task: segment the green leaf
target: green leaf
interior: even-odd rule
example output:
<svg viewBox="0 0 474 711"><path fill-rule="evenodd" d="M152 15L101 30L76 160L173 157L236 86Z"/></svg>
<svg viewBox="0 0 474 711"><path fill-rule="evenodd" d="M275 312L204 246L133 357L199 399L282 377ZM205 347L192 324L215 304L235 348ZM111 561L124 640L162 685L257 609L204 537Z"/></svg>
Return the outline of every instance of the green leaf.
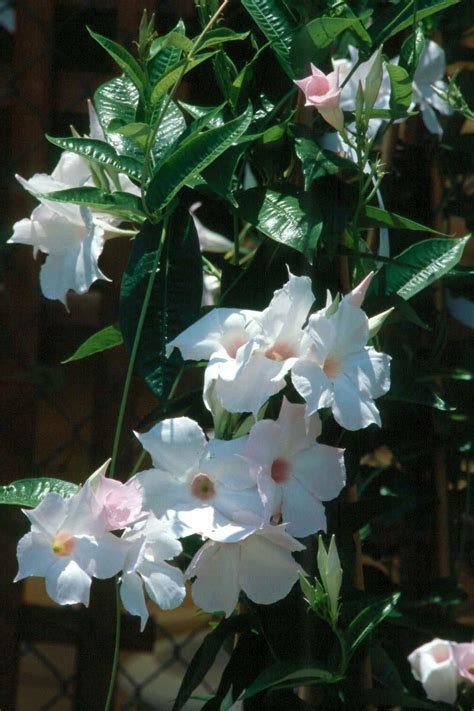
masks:
<svg viewBox="0 0 474 711"><path fill-rule="evenodd" d="M76 493L79 488L76 484L59 479L49 478L34 478L18 480L8 485L0 486L0 504L18 505L29 507L36 507L44 498L47 494L52 492L60 495L65 498L71 496Z"/></svg>
<svg viewBox="0 0 474 711"><path fill-rule="evenodd" d="M378 601L372 604L359 613L356 617L350 624L345 634L348 648L352 654L356 649L373 630L392 612L400 597L400 593L396 593L388 597Z"/></svg>
<svg viewBox="0 0 474 711"><path fill-rule="evenodd" d="M306 138L297 138L295 142L295 147L296 153L301 162L305 181L304 186L305 190L309 189L314 180L324 177L328 175L336 174L343 170L350 172L357 172L357 166L352 161L342 158L332 151L325 151L313 140Z"/></svg>
<svg viewBox="0 0 474 711"><path fill-rule="evenodd" d="M106 192L98 188L84 186L84 187L73 188L41 194L37 194L37 198L53 201L87 206L93 209L104 211L110 211L117 215L140 220L144 219L144 214L142 210L141 200L138 196L128 193L118 191L111 193Z"/></svg>
<svg viewBox="0 0 474 711"><path fill-rule="evenodd" d="M410 105L412 98L412 81L406 69L400 66L391 64L386 61L385 65L389 75L391 87L390 104L390 108L395 111L407 110Z"/></svg>
<svg viewBox="0 0 474 711"><path fill-rule="evenodd" d="M208 31L203 42L199 46L199 50L200 50L230 41L241 41L246 39L250 35L250 31L238 33L228 28L223 27Z"/></svg>
<svg viewBox="0 0 474 711"><path fill-rule="evenodd" d="M314 45L316 49L322 49L329 46L341 33L357 24L361 24L357 18L333 17L320 17L313 20L306 25L305 30Z"/></svg>
<svg viewBox="0 0 474 711"><path fill-rule="evenodd" d="M270 43L272 48L275 53L280 64L291 79L294 76L290 61L290 54L294 31L296 27L282 0L242 0L242 4Z"/></svg>
<svg viewBox="0 0 474 711"><path fill-rule="evenodd" d="M469 239L469 235L463 238L425 240L412 245L396 257L404 266L393 263L384 265L375 276L369 289L370 295L396 293L403 299L407 300L449 272L460 260L464 247Z"/></svg>
<svg viewBox="0 0 474 711"><path fill-rule="evenodd" d="M47 139L64 150L73 152L89 160L127 175L139 181L141 180L142 172L142 166L137 160L131 157L118 155L114 147L102 141L93 139L83 138L56 138L47 136Z"/></svg>
<svg viewBox="0 0 474 711"><path fill-rule="evenodd" d="M412 80L425 46L425 39L422 26L418 26L414 33L410 34L404 42L400 51L399 62L399 66L405 69Z"/></svg>
<svg viewBox="0 0 474 711"><path fill-rule="evenodd" d="M385 397L387 401L393 401L406 402L436 409L443 412L452 411L454 408L447 403L430 387L426 384L418 380L417 374L412 372L410 364L405 362L401 362L400 359L395 359L392 364L391 371L391 387L389 392Z"/></svg>
<svg viewBox="0 0 474 711"><path fill-rule="evenodd" d="M361 221L364 227L388 227L392 229L402 229L426 232L434 234L441 235L443 234L430 227L422 225L410 219L377 207L369 205L365 207L364 214Z"/></svg>
<svg viewBox="0 0 474 711"><path fill-rule="evenodd" d="M157 165L154 174L147 191L147 202L150 210L159 210L169 203L173 198L186 183L189 178L205 169L209 165L238 139L247 129L250 124L252 113L250 106L242 115L224 125L193 135L186 139L172 155Z"/></svg>
<svg viewBox="0 0 474 711"><path fill-rule="evenodd" d="M102 329L94 334L81 344L74 354L62 362L63 364L82 359L104 351L122 344L123 340L122 333L117 325L113 324Z"/></svg>
<svg viewBox="0 0 474 711"><path fill-rule="evenodd" d="M343 678L340 674L323 668L317 668L302 664L301 662L280 662L262 672L252 684L247 689L241 697L243 699L248 699L267 689L274 688L286 688L298 686L308 686L316 684L330 684L335 683Z"/></svg>
<svg viewBox="0 0 474 711"><path fill-rule="evenodd" d="M89 28L87 28L90 35L96 41L103 47L114 60L122 70L130 79L141 94L143 91L145 82L145 78L141 67L132 55L120 45L113 41L99 34L94 32Z"/></svg>
<svg viewBox="0 0 474 711"><path fill-rule="evenodd" d="M369 29L369 33L375 46L382 44L389 38L413 25L414 20L418 22L427 17L433 14L441 11L459 2L459 0L410 0L396 4L378 15Z"/></svg>
<svg viewBox="0 0 474 711"><path fill-rule="evenodd" d="M185 75L194 68L209 58L215 55L215 52L210 52L200 55L196 58L191 60L184 60L180 63L176 65L163 75L154 86L151 95L151 100L152 104L157 104L164 96L176 83L181 77Z"/></svg>
<svg viewBox="0 0 474 711"><path fill-rule="evenodd" d="M158 400L166 397L173 383L182 361L176 351L170 359L166 359L166 344L173 338L199 318L202 293L202 274L201 257L198 238L191 217L183 206L172 214L168 226L168 236L161 257L143 329L135 365L136 372L143 377ZM120 325L125 345L130 353L133 346L138 320L161 233L161 226L145 222L134 241L128 264L122 281L120 297Z"/></svg>
<svg viewBox="0 0 474 711"><path fill-rule="evenodd" d="M109 123L109 131L113 131L114 133L129 137L138 147L141 152L145 152L151 127L147 124L140 122L132 122L132 123L121 125L116 129Z"/></svg>
<svg viewBox="0 0 474 711"><path fill-rule="evenodd" d="M215 660L226 639L248 628L251 622L251 617L248 615L239 615L225 619L213 630L207 635L188 666L183 678L178 694L174 703L172 711L178 711L183 708L196 687L202 682Z"/></svg>
<svg viewBox="0 0 474 711"><path fill-rule="evenodd" d="M322 229L322 220L317 218L310 219L302 203L302 197L296 193L285 193L258 187L241 192L237 196L238 212L242 219L253 225L264 234L276 241L291 247L305 255L309 262L313 262L314 254Z"/></svg>
<svg viewBox="0 0 474 711"><path fill-rule="evenodd" d="M163 40L166 40L167 34L163 37L159 38L152 43L150 50L150 58L147 64L147 68L150 84L153 86L157 81L180 61L181 57L181 49L173 45L162 47ZM182 20L179 20L178 25L169 33L174 35L178 34L185 35L185 26Z"/></svg>
<svg viewBox="0 0 474 711"><path fill-rule="evenodd" d="M194 45L193 41L181 32L177 31L171 31L162 39L160 49L165 47L172 46L184 51L188 53L192 50Z"/></svg>

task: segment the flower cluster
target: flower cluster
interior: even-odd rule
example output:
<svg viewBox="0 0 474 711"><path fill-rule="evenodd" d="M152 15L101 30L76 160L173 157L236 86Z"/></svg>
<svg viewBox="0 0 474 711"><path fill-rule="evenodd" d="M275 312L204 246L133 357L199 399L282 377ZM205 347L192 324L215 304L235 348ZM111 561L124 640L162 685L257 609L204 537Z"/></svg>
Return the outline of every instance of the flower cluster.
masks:
<svg viewBox="0 0 474 711"><path fill-rule="evenodd" d="M474 643L458 643L436 638L413 651L408 658L413 674L417 680L421 682L429 699L435 701L442 701L449 704L455 704L458 692L458 688L461 684L474 686Z"/></svg>
<svg viewBox="0 0 474 711"><path fill-rule="evenodd" d="M104 477L106 466L90 477L82 489L68 500L50 492L36 509L25 512L32 524L31 532L22 538L17 549L20 565L17 580L29 575L45 575L48 594L60 604L88 602L91 577L106 578L120 573L122 600L125 608L145 622L148 615L143 591L166 610L180 604L184 596L184 578L195 578L192 597L206 611L222 610L230 616L242 591L254 602L268 604L285 597L297 580L301 565L291 555L305 547L296 539L327 530L324 503L338 497L345 484L344 450L316 442L322 427L317 409L330 407L338 423L352 430L381 420L373 400L389 388L389 357L367 345L372 325L360 306L371 280L371 274L342 299L328 297L324 309L311 313L314 299L309 278L290 275L287 283L275 293L270 305L262 312L216 308L170 343L170 351L177 346L186 358L207 359L205 401L214 414L217 432L219 417L249 413L246 428L228 433L229 439L208 438L196 422L184 416L163 420L137 438L151 457L152 466L123 484ZM184 574L164 561L177 557L182 549L178 539L197 533L206 540ZM286 388L290 379L294 390L305 402L291 402L284 393L276 420L259 417L270 398Z"/></svg>

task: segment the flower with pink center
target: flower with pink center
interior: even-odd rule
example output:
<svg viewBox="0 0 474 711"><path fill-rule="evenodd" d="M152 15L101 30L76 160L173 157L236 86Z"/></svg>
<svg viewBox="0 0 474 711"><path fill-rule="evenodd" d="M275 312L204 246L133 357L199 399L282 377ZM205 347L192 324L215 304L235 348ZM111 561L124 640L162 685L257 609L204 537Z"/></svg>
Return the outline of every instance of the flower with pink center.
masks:
<svg viewBox="0 0 474 711"><path fill-rule="evenodd" d="M303 537L321 530L326 530L326 518L323 503L337 497L345 484L345 471L343 450L316 443L315 439L321 433L321 424L317 414L305 420L305 404L292 404L284 397L278 420L262 420L256 423L250 431L244 455L250 466L250 470L256 481L268 518L281 512L289 534L298 537Z"/></svg>
<svg viewBox="0 0 474 711"><path fill-rule="evenodd" d="M301 568L290 553L306 548L286 532L286 524L276 526L266 525L249 517L246 523L229 522L212 530L204 527L201 534L211 537L196 554L190 564L185 574L188 579L195 578L192 589L193 601L207 612L224 611L227 617L232 614L238 601L240 591L244 592L249 599L259 604L271 604L287 596L297 579Z"/></svg>
<svg viewBox="0 0 474 711"><path fill-rule="evenodd" d="M454 643L436 638L413 651L408 658L414 677L422 684L428 698L433 701L442 701L449 704L454 704L457 696L457 689L461 676L455 659L454 648Z"/></svg>
<svg viewBox="0 0 474 711"><path fill-rule="evenodd" d="M303 354L292 368L292 381L295 388L307 403L306 415L309 416L321 408L331 408L335 419L343 427L349 430L364 428L373 423L381 425L380 414L373 400L388 392L390 385L390 357L367 345L370 335L370 326L368 317L360 307L371 279L369 275L337 304L329 301L326 307L309 317L302 348Z"/></svg>
<svg viewBox="0 0 474 711"><path fill-rule="evenodd" d="M262 515L262 505L255 482L250 475L247 463L242 457L247 437L229 441L213 440L207 441L204 433L197 423L186 417L163 420L148 432L137 436L144 448L151 454L153 467L136 475L135 480L142 493L145 508L160 517L165 515L176 522L176 528L182 536L194 532L193 526L180 525L179 513L184 512L196 512L198 526L204 509L209 510L213 517L220 515L231 517L241 510L252 511L257 515Z"/></svg>
<svg viewBox="0 0 474 711"><path fill-rule="evenodd" d="M104 507L107 519L107 525L110 531L123 529L138 520L142 514L142 496L134 480L131 480L125 484L107 477L102 476L95 492L96 498L99 504Z"/></svg>
<svg viewBox="0 0 474 711"><path fill-rule="evenodd" d="M241 311L234 309L216 309L194 324L169 344L169 351L174 346L179 348L184 358L194 360L209 359L205 375L204 400L209 410L216 410L215 401L228 412L250 412L256 415L267 400L285 387L287 374L299 356L304 333L303 328L314 300L310 278L290 275L288 282L276 292L268 307L263 312Z"/></svg>
<svg viewBox="0 0 474 711"><path fill-rule="evenodd" d="M341 132L344 127L344 117L341 109L339 105L341 91L339 87L339 74L338 69L326 75L314 65L311 63L311 74L303 79L295 80L295 84L302 90L305 96L305 106L313 106L320 112L325 121Z"/></svg>
<svg viewBox="0 0 474 711"><path fill-rule="evenodd" d="M104 509L97 501L90 485L86 483L80 491L69 499L65 499L55 493L49 493L35 509L23 511L31 523L31 531L20 539L17 550L19 569L15 581L31 576L45 577L46 589L49 596L60 604L88 603L92 576L102 579L114 576L122 568L129 545L108 531L107 518Z"/></svg>

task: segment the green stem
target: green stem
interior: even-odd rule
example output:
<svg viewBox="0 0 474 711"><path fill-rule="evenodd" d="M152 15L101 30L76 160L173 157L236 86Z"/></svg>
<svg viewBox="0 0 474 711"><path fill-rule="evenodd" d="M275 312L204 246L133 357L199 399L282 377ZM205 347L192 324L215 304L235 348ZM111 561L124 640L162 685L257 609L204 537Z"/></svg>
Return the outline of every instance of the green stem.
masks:
<svg viewBox="0 0 474 711"><path fill-rule="evenodd" d="M168 218L164 219L159 245L156 251L148 282L146 291L140 314L134 339L124 386L117 422L113 445L109 477L114 479L116 468L118 451L130 386L143 328L150 299L161 255L166 238Z"/></svg>
<svg viewBox="0 0 474 711"><path fill-rule="evenodd" d="M121 619L121 606L119 588L120 584L117 576L115 582L116 610L116 620L115 633L114 654L110 680L106 702L104 707L104 711L110 711L112 704L119 663L120 653Z"/></svg>

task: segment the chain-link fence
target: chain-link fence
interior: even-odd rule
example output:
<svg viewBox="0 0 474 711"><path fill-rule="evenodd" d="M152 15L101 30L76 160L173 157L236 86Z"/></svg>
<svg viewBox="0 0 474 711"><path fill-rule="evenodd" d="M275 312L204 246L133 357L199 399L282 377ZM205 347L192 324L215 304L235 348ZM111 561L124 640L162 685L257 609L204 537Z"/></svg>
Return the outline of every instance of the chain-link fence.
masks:
<svg viewBox="0 0 474 711"><path fill-rule="evenodd" d="M105 251L100 264L113 283L95 285L87 295L69 298L69 314L60 303L42 298L38 279L39 263L33 259L31 247L6 245L0 253L1 372L2 394L0 409L1 461L0 484L32 476L56 476L80 483L109 456L127 357L120 349L69 365L60 364L92 333L113 321L117 314L118 287L128 254L127 241L114 240L113 249ZM3 244L12 233L12 224L30 214L34 202L13 179L15 172L27 178L37 172L49 172L58 159L58 151L46 141L43 134L68 135L72 124L80 133L88 132L87 99L93 96L95 88L115 72L113 65L86 32L86 27L130 45L143 10L154 11L155 2L122 0L0 0L0 222L0 237ZM0 622L0 707L2 711L48 709L97 709L107 685L113 649L114 627L113 591L107 583L94 582L90 609L58 608L47 599L42 579L30 579L24 584L12 584L16 571L15 545L26 526L19 510L2 508L0 534L3 553ZM164 613L155 608L144 634L140 634L136 618L124 616L120 669L115 708L169 708L190 659L208 623L189 603L173 613ZM137 381L131 393L125 431L130 433L154 405L144 387ZM157 3L157 23L161 30L168 30L181 14L193 25L193 1ZM124 441L119 465L123 474L131 469L134 452L130 439Z"/></svg>

